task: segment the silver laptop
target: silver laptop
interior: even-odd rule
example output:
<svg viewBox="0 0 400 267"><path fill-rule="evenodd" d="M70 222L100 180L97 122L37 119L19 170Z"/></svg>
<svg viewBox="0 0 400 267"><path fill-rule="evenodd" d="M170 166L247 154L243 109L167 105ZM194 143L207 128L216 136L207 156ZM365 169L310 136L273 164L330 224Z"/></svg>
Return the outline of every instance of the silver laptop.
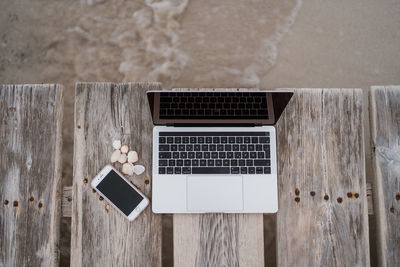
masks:
<svg viewBox="0 0 400 267"><path fill-rule="evenodd" d="M156 213L209 213L213 212L236 213L275 213L278 209L277 166L275 124L292 96L294 91L261 91L241 89L216 89L202 90L174 90L148 91L147 95L154 124L153 135L153 167L152 210Z"/></svg>

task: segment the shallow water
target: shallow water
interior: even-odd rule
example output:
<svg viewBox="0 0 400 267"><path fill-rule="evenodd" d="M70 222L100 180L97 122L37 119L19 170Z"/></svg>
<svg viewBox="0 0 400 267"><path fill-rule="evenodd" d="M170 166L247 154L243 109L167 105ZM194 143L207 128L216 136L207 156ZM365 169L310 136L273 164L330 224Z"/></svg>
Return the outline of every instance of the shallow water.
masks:
<svg viewBox="0 0 400 267"><path fill-rule="evenodd" d="M63 185L71 184L72 176L74 82L79 81L161 81L164 87L253 87L268 88L291 87L357 87L365 89L374 84L400 84L400 4L398 0L331 1L273 0L192 1L186 0L144 1L110 0L35 0L0 0L0 83L28 83L57 82L65 85L65 118L63 128L64 139L63 154ZM274 242L274 236L266 235L269 248ZM368 140L368 119L366 115L366 140ZM270 225L274 225L274 219L268 220ZM369 152L367 145L367 164Z"/></svg>

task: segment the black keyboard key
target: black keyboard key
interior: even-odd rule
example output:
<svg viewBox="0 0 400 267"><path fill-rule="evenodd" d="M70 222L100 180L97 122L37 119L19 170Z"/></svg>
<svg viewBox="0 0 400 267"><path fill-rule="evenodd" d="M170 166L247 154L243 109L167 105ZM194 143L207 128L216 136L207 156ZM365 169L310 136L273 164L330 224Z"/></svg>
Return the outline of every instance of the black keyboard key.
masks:
<svg viewBox="0 0 400 267"><path fill-rule="evenodd" d="M207 144L203 144L201 147L201 150L204 151L208 151L209 150L209 146Z"/></svg>
<svg viewBox="0 0 400 267"><path fill-rule="evenodd" d="M176 161L176 166L183 166L183 160L181 159L177 160Z"/></svg>
<svg viewBox="0 0 400 267"><path fill-rule="evenodd" d="M187 157L187 152L180 152L180 158L182 159L186 159Z"/></svg>
<svg viewBox="0 0 400 267"><path fill-rule="evenodd" d="M173 152L173 157L174 159L178 159L179 157L179 152Z"/></svg>
<svg viewBox="0 0 400 267"><path fill-rule="evenodd" d="M248 169L248 173L251 174L255 174L255 168L253 167L249 167Z"/></svg>
<svg viewBox="0 0 400 267"><path fill-rule="evenodd" d="M167 167L167 174L173 174L173 167Z"/></svg>
<svg viewBox="0 0 400 267"><path fill-rule="evenodd" d="M170 149L172 151L177 151L178 149L176 144L171 144Z"/></svg>
<svg viewBox="0 0 400 267"><path fill-rule="evenodd" d="M224 159L223 162L223 166L230 166L230 160Z"/></svg>
<svg viewBox="0 0 400 267"><path fill-rule="evenodd" d="M253 158L257 158L257 152L253 152L255 151L251 152L250 153L250 158L255 159Z"/></svg>
<svg viewBox="0 0 400 267"><path fill-rule="evenodd" d="M262 151L263 149L261 148L263 148L261 144L257 144L256 147L256 151Z"/></svg>
<svg viewBox="0 0 400 267"><path fill-rule="evenodd" d="M229 159L233 158L233 152L227 152L227 158L231 158Z"/></svg>
<svg viewBox="0 0 400 267"><path fill-rule="evenodd" d="M185 174L191 174L191 168L189 167L183 167L182 169L182 173Z"/></svg>
<svg viewBox="0 0 400 267"><path fill-rule="evenodd" d="M234 159L233 158L230 162L230 165L233 166L238 166L238 160Z"/></svg>
<svg viewBox="0 0 400 267"><path fill-rule="evenodd" d="M258 137L253 137L252 136L251 141L253 144L257 144L258 142Z"/></svg>
<svg viewBox="0 0 400 267"><path fill-rule="evenodd" d="M170 159L171 157L171 152L159 152L159 158L162 159Z"/></svg>
<svg viewBox="0 0 400 267"><path fill-rule="evenodd" d="M228 167L211 167L213 168L207 167L195 167L193 168L192 169L192 173L195 174L229 174L230 172L230 168Z"/></svg>
<svg viewBox="0 0 400 267"><path fill-rule="evenodd" d="M215 159L218 158L218 152L212 152L211 154L211 158Z"/></svg>
<svg viewBox="0 0 400 267"><path fill-rule="evenodd" d="M234 158L239 159L237 158L241 158L241 152L235 152L234 154Z"/></svg>
<svg viewBox="0 0 400 267"><path fill-rule="evenodd" d="M247 159L249 158L249 152L242 152L242 158Z"/></svg>
<svg viewBox="0 0 400 267"><path fill-rule="evenodd" d="M250 137L244 137L244 143L248 143L246 144L250 143Z"/></svg>
<svg viewBox="0 0 400 267"><path fill-rule="evenodd" d="M256 167L256 174L263 174L263 168L261 167Z"/></svg>
<svg viewBox="0 0 400 267"><path fill-rule="evenodd" d="M263 150L266 151L270 150L270 146L266 144L263 145Z"/></svg>
<svg viewBox="0 0 400 267"><path fill-rule="evenodd" d="M239 147L240 149L239 145L235 144L233 146L233 151L239 151L240 150Z"/></svg>
<svg viewBox="0 0 400 267"><path fill-rule="evenodd" d="M167 166L168 165L168 161L166 160L159 160L159 166Z"/></svg>
<svg viewBox="0 0 400 267"><path fill-rule="evenodd" d="M226 152L219 152L218 154L220 159L222 159L226 158Z"/></svg>
<svg viewBox="0 0 400 267"><path fill-rule="evenodd" d="M168 144L172 144L173 142L173 137L167 137L167 142Z"/></svg>
<svg viewBox="0 0 400 267"><path fill-rule="evenodd" d="M211 144L212 142L212 137L206 137L206 142L207 144Z"/></svg>
<svg viewBox="0 0 400 267"><path fill-rule="evenodd" d="M161 144L166 143L166 138L164 137L159 137L159 143Z"/></svg>
<svg viewBox="0 0 400 267"><path fill-rule="evenodd" d="M244 145L240 145L240 151L247 151L247 145L243 144Z"/></svg>
<svg viewBox="0 0 400 267"><path fill-rule="evenodd" d="M247 174L247 167L241 167L240 170L241 174Z"/></svg>
<svg viewBox="0 0 400 267"><path fill-rule="evenodd" d="M246 161L246 166L253 166L253 160L249 159L247 160Z"/></svg>
<svg viewBox="0 0 400 267"><path fill-rule="evenodd" d="M221 143L226 144L227 142L227 137L221 137Z"/></svg>
<svg viewBox="0 0 400 267"><path fill-rule="evenodd" d="M225 147L225 149L223 150L227 151L231 151L232 149L232 145L228 144L226 144Z"/></svg>
<svg viewBox="0 0 400 267"><path fill-rule="evenodd" d="M207 161L205 159L201 159L200 162L200 166L207 166Z"/></svg>
<svg viewBox="0 0 400 267"><path fill-rule="evenodd" d="M184 161L184 166L191 166L191 160L187 159L185 160Z"/></svg>
<svg viewBox="0 0 400 267"><path fill-rule="evenodd" d="M231 167L231 174L239 174L239 167Z"/></svg>
<svg viewBox="0 0 400 267"><path fill-rule="evenodd" d="M181 167L175 167L174 170L174 174L181 174L182 171Z"/></svg>
<svg viewBox="0 0 400 267"><path fill-rule="evenodd" d="M271 168L269 167L264 167L264 174L271 174Z"/></svg>
<svg viewBox="0 0 400 267"><path fill-rule="evenodd" d="M254 166L270 166L270 160L263 160L258 159L254 160Z"/></svg>
<svg viewBox="0 0 400 267"><path fill-rule="evenodd" d="M159 167L159 174L165 174L166 172L166 168L164 167Z"/></svg>
<svg viewBox="0 0 400 267"><path fill-rule="evenodd" d="M210 159L208 160L207 161L207 166L212 166L210 167L214 166L214 160Z"/></svg>
<svg viewBox="0 0 400 267"><path fill-rule="evenodd" d="M190 159L194 159L195 157L195 152L188 152L188 158Z"/></svg>
<svg viewBox="0 0 400 267"><path fill-rule="evenodd" d="M182 144L181 144L179 145L178 146L178 150L181 151L185 151L186 146Z"/></svg>
<svg viewBox="0 0 400 267"><path fill-rule="evenodd" d="M239 166L246 166L246 161L244 160L239 160Z"/></svg>
<svg viewBox="0 0 400 267"><path fill-rule="evenodd" d="M228 140L230 144L236 143L235 142L235 137L229 137Z"/></svg>
<svg viewBox="0 0 400 267"><path fill-rule="evenodd" d="M215 166L219 167L222 166L222 160L218 159L219 160L215 160Z"/></svg>
<svg viewBox="0 0 400 267"><path fill-rule="evenodd" d="M190 143L193 144L197 143L197 138L195 137L190 137Z"/></svg>
<svg viewBox="0 0 400 267"><path fill-rule="evenodd" d="M182 141L184 144L188 144L189 142L189 137L184 137L183 136Z"/></svg>
<svg viewBox="0 0 400 267"><path fill-rule="evenodd" d="M187 146L186 144L186 151L193 151L193 145L192 144L188 144Z"/></svg>
<svg viewBox="0 0 400 267"><path fill-rule="evenodd" d="M269 150L267 151L265 151L265 158L271 158L271 155Z"/></svg>
<svg viewBox="0 0 400 267"><path fill-rule="evenodd" d="M182 140L181 137L175 137L174 139L174 143L179 144L183 141Z"/></svg>
<svg viewBox="0 0 400 267"><path fill-rule="evenodd" d="M176 163L174 159L168 161L168 166L175 166Z"/></svg>
<svg viewBox="0 0 400 267"><path fill-rule="evenodd" d="M243 143L243 137L236 137L236 143Z"/></svg>
<svg viewBox="0 0 400 267"><path fill-rule="evenodd" d="M210 144L209 146L209 150L212 151L216 151L216 145L214 144Z"/></svg>
<svg viewBox="0 0 400 267"><path fill-rule="evenodd" d="M220 143L220 137L213 137L213 143L216 144Z"/></svg>
<svg viewBox="0 0 400 267"><path fill-rule="evenodd" d="M220 144L218 144L217 147L217 151L224 151L224 145Z"/></svg>
<svg viewBox="0 0 400 267"><path fill-rule="evenodd" d="M257 152L257 157L260 159L264 159L265 156L264 152Z"/></svg>
<svg viewBox="0 0 400 267"><path fill-rule="evenodd" d="M169 151L170 145L159 145L159 151Z"/></svg>
<svg viewBox="0 0 400 267"><path fill-rule="evenodd" d="M197 152L195 153L196 155L196 159L201 159L203 157L203 153L201 152Z"/></svg>
<svg viewBox="0 0 400 267"><path fill-rule="evenodd" d="M197 144L195 144L194 147L194 151L201 151L201 145Z"/></svg>
<svg viewBox="0 0 400 267"><path fill-rule="evenodd" d="M259 139L259 143L269 143L269 137L260 137Z"/></svg>
<svg viewBox="0 0 400 267"><path fill-rule="evenodd" d="M198 137L198 142L199 144L203 144L205 140L204 137Z"/></svg>
<svg viewBox="0 0 400 267"><path fill-rule="evenodd" d="M255 149L254 145L253 144L249 144L247 148L249 152L250 151L254 151Z"/></svg>
<svg viewBox="0 0 400 267"><path fill-rule="evenodd" d="M211 158L211 153L209 152L204 152L203 155L204 158L207 159Z"/></svg>
<svg viewBox="0 0 400 267"><path fill-rule="evenodd" d="M196 167L199 166L199 160L195 159L193 159L192 162L192 166Z"/></svg>

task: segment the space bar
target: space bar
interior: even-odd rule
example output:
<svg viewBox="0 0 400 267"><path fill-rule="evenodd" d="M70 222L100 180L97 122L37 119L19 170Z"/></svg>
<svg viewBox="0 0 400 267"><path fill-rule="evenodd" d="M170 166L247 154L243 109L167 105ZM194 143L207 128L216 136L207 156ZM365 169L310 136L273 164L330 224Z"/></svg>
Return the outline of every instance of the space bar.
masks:
<svg viewBox="0 0 400 267"><path fill-rule="evenodd" d="M229 167L192 167L192 174L229 174L230 172L230 171Z"/></svg>

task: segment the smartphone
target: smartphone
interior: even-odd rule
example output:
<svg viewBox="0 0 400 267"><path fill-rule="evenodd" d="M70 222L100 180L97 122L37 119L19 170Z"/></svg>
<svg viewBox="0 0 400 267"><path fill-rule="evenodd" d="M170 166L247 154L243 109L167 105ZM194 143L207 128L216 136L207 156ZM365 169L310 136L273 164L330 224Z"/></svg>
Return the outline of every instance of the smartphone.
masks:
<svg viewBox="0 0 400 267"><path fill-rule="evenodd" d="M132 221L148 206L149 202L148 198L143 194L118 172L116 169L109 165L106 165L93 179L91 183L92 187L123 215L130 221Z"/></svg>

